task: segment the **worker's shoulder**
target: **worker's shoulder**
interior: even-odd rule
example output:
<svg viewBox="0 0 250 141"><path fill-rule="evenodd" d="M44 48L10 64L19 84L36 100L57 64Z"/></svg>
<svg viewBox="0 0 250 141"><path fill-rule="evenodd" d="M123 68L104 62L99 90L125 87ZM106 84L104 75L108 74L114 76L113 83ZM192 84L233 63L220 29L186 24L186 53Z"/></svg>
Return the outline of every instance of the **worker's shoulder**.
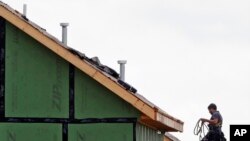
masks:
<svg viewBox="0 0 250 141"><path fill-rule="evenodd" d="M212 115L214 118L222 118L222 117L219 111L214 112Z"/></svg>

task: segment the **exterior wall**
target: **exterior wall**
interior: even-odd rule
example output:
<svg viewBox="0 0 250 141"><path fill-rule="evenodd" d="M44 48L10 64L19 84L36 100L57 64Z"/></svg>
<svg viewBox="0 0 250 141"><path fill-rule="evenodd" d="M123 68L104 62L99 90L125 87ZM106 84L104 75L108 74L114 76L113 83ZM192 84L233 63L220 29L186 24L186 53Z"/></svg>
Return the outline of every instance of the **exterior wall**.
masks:
<svg viewBox="0 0 250 141"><path fill-rule="evenodd" d="M8 23L6 25L6 57L5 72L6 80L5 87L6 109L5 113L7 117L35 117L58 118L69 118L69 64L61 58L53 53L49 50L15 27ZM133 117L137 118L140 112L97 82L82 72L76 69L75 72L75 117L79 119L86 118L98 118Z"/></svg>
<svg viewBox="0 0 250 141"><path fill-rule="evenodd" d="M136 126L136 141L163 141L164 137L164 135L162 134L158 134L157 131L152 129L148 127L138 123Z"/></svg>
<svg viewBox="0 0 250 141"><path fill-rule="evenodd" d="M135 141L135 122L141 113L136 109L100 84L82 72L74 68L70 64L24 33L6 21L4 50L5 58L3 59L4 63L4 68L1 64L1 71L6 79L1 78L1 86L3 83L4 89L1 89L0 100L0 141L30 141L34 140L41 141L90 141L97 140L108 141L112 140L131 141ZM1 54L3 49L1 45Z"/></svg>
<svg viewBox="0 0 250 141"><path fill-rule="evenodd" d="M69 89L69 70L68 68L69 64L61 58L53 53L42 45L6 21L6 33L5 62L5 103L6 101L5 109L6 107L5 113L7 117L41 117L66 118L70 115L68 113L69 107L69 95L68 97Z"/></svg>
<svg viewBox="0 0 250 141"><path fill-rule="evenodd" d="M69 125L69 141L133 141L133 124L131 123L125 123L121 124L115 123L102 123L98 124L85 124Z"/></svg>
<svg viewBox="0 0 250 141"><path fill-rule="evenodd" d="M20 123L0 123L0 137L1 141L62 141L62 126L59 124L43 124L39 123L34 124Z"/></svg>
<svg viewBox="0 0 250 141"><path fill-rule="evenodd" d="M123 117L130 118L132 117L135 118L139 117L140 113L139 111L138 111L133 107L106 88L102 86L97 82L90 77L83 73L79 70L76 69L75 74L75 108L76 118L82 119L83 118L115 118L119 118Z"/></svg>

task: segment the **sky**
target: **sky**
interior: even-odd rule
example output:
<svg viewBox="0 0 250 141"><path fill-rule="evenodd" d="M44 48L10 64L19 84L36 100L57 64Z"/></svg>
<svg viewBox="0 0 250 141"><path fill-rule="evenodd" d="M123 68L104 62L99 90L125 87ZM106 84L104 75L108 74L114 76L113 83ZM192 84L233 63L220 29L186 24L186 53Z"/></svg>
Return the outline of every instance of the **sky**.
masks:
<svg viewBox="0 0 250 141"><path fill-rule="evenodd" d="M224 118L223 130L229 139L229 124L250 124L250 41L250 0L45 0L41 1L27 0L2 0L20 12L24 3L28 5L27 17L44 28L50 33L60 39L61 37L61 31L60 22L69 22L68 45L84 53L90 57L98 56L103 63L119 71L117 60L125 58L128 62L126 65L126 81L138 89L138 92L163 109L168 113L180 119L185 122L183 133L175 133L176 136L183 141L187 141L198 140L198 137L193 135L193 129L198 119L202 117L210 118L207 107L212 102L217 104L219 110Z"/></svg>

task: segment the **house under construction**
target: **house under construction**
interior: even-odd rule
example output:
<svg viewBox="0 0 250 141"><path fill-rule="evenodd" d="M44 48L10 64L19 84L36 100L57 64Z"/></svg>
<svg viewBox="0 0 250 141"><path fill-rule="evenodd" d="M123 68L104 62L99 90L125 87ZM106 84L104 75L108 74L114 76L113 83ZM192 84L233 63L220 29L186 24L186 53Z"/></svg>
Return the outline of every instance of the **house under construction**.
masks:
<svg viewBox="0 0 250 141"><path fill-rule="evenodd" d="M13 9L6 4L0 1L0 67L0 83L1 87L0 96L0 141L102 141L174 141L178 140L168 132L183 132L183 122L171 116L137 93L136 89L124 81L117 72L101 63L98 58L90 58L79 52L67 46L66 39L63 43L51 35L44 29L29 20L26 16ZM67 24L62 24L65 30Z"/></svg>

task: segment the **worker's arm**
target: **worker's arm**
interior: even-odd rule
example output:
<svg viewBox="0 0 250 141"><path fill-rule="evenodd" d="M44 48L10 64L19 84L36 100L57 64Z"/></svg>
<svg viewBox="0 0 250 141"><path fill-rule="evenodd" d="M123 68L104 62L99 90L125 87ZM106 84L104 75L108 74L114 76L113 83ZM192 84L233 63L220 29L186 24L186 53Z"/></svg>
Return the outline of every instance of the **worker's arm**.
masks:
<svg viewBox="0 0 250 141"><path fill-rule="evenodd" d="M210 119L201 118L200 120L203 122L207 122L212 125L216 125L218 123L218 119L208 120Z"/></svg>

